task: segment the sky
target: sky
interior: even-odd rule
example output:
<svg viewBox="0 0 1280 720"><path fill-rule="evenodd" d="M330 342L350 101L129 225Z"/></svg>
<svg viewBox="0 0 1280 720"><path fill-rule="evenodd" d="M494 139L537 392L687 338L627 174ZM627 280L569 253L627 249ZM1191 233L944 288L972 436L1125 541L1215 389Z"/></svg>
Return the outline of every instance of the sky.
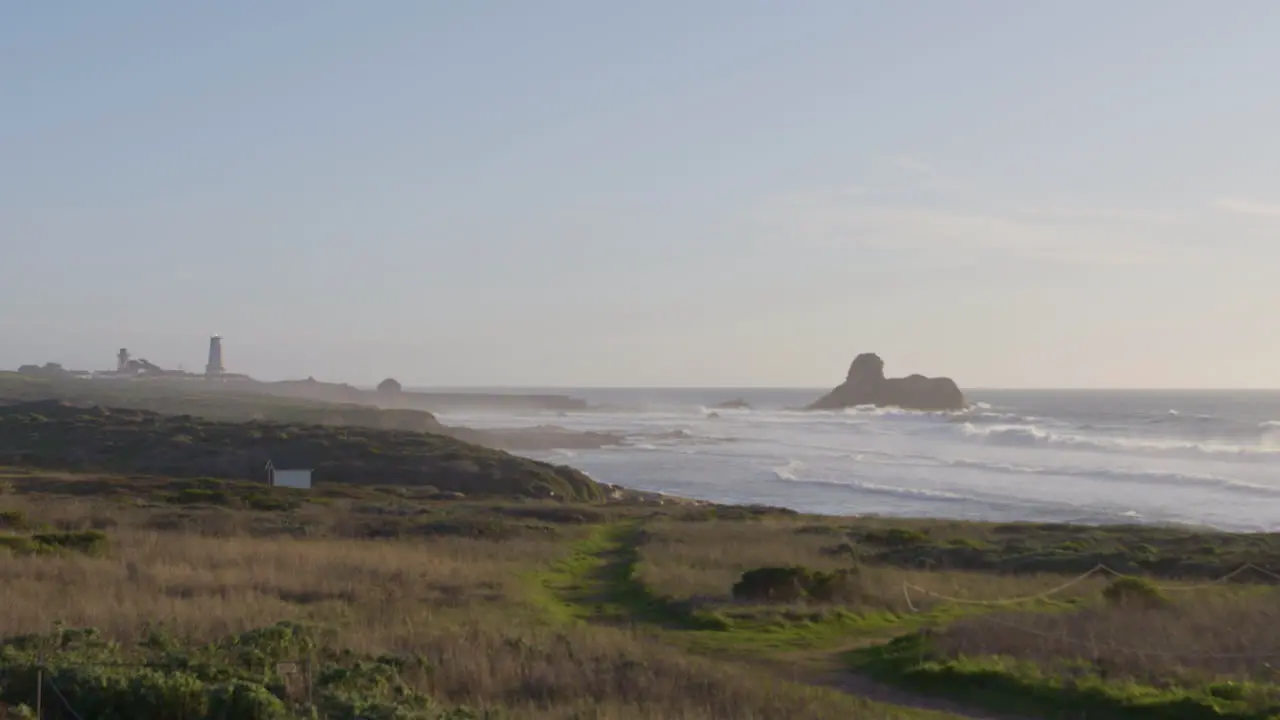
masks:
<svg viewBox="0 0 1280 720"><path fill-rule="evenodd" d="M0 3L0 368L53 360L72 368L111 369L120 346L163 366L202 369L209 335L222 334L227 369L267 379L308 377L365 384L390 376L418 386L647 386L816 387L836 384L857 352L879 352L891 374L948 374L965 387L1280 387L1280 92L1280 4L1270 0L995 1L717 0L605 3L588 0L429 2L70 0Z"/></svg>

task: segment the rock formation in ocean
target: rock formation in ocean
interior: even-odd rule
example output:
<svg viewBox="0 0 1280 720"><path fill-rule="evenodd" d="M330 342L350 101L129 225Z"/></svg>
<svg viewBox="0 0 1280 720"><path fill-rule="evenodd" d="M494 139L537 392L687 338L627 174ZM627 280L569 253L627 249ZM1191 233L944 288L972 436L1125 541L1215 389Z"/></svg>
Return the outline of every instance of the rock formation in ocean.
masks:
<svg viewBox="0 0 1280 720"><path fill-rule="evenodd" d="M875 353L864 353L857 356L851 364L845 382L809 406L809 410L828 410L865 405L901 407L905 409L934 411L963 409L966 404L964 396L954 381L945 377L931 378L916 374L901 378L886 378L884 374L884 361Z"/></svg>

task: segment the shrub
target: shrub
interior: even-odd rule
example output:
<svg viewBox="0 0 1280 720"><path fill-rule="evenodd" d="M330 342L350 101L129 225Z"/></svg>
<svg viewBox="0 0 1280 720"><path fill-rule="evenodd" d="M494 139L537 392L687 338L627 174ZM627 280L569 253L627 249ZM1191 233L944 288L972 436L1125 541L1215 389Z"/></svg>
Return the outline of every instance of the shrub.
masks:
<svg viewBox="0 0 1280 720"><path fill-rule="evenodd" d="M600 523L606 521L609 517L604 513L590 508L570 506L554 506L542 507L535 506L531 507L519 507L497 508L498 512L504 515L519 518L525 518L548 523L561 524L579 524Z"/></svg>
<svg viewBox="0 0 1280 720"><path fill-rule="evenodd" d="M15 554L30 554L37 551L36 545L30 537L24 536L10 535L0 534L0 551L6 551Z"/></svg>
<svg viewBox="0 0 1280 720"><path fill-rule="evenodd" d="M35 534L31 539L38 544L49 548L67 550L94 556L105 554L108 546L107 536L103 532L94 530L83 531Z"/></svg>
<svg viewBox="0 0 1280 720"><path fill-rule="evenodd" d="M851 543L845 542L832 546L827 546L819 549L819 553L823 555L837 557L843 556L852 557L857 557L857 548Z"/></svg>
<svg viewBox="0 0 1280 720"><path fill-rule="evenodd" d="M206 718L210 720L281 720L315 715L298 697L291 697L279 665L303 657L316 658L316 637L310 628L292 623L281 623L247 632L207 646L185 647L173 638L155 633L133 648L109 641L94 629L60 629L48 634L13 637L0 643L0 703L24 702L35 695L39 665L80 718ZM473 718L464 708L445 708L406 685L400 671L414 660L394 657L370 658L347 652L321 653L314 689L315 700L327 717L379 720ZM151 661L153 667L141 667L132 660Z"/></svg>
<svg viewBox="0 0 1280 720"><path fill-rule="evenodd" d="M105 554L108 544L106 535L99 531L89 530L83 531L35 534L30 536L12 535L0 535L0 550L6 550L13 554L30 555L68 551L81 553L91 556L99 556Z"/></svg>
<svg viewBox="0 0 1280 720"><path fill-rule="evenodd" d="M795 530L795 534L802 535L833 536L838 536L843 534L843 530L837 526L822 524L810 524L799 527Z"/></svg>
<svg viewBox="0 0 1280 720"><path fill-rule="evenodd" d="M1152 609L1163 607L1167 604L1167 599L1158 586L1146 578L1132 577L1121 577L1110 582L1103 592L1104 599L1113 607L1125 608Z"/></svg>
<svg viewBox="0 0 1280 720"><path fill-rule="evenodd" d="M851 599L859 593L858 569L843 569L831 572L813 570L800 566L766 567L744 572L739 581L731 588L734 599L748 601L793 602L805 599L821 602L834 602Z"/></svg>
<svg viewBox="0 0 1280 720"><path fill-rule="evenodd" d="M925 532L903 528L889 528L882 531L872 531L865 533L863 538L865 542L893 548L905 548L928 544L930 539Z"/></svg>
<svg viewBox="0 0 1280 720"><path fill-rule="evenodd" d="M860 589L858 572L856 568L838 570L833 572L816 572L811 575L811 582L807 590L810 597L814 600L821 602L835 602L855 599Z"/></svg>
<svg viewBox="0 0 1280 720"><path fill-rule="evenodd" d="M213 718L265 720L283 720L291 716L283 701L274 695L261 685L239 680L234 680L229 683L214 687L208 697L208 717Z"/></svg>
<svg viewBox="0 0 1280 720"><path fill-rule="evenodd" d="M804 567L765 567L744 572L739 581L731 588L734 599L754 601L793 602L804 597L810 572Z"/></svg>
<svg viewBox="0 0 1280 720"><path fill-rule="evenodd" d="M23 512L19 510L8 510L6 511L0 511L0 529L9 530L23 530L28 528L27 521Z"/></svg>
<svg viewBox="0 0 1280 720"><path fill-rule="evenodd" d="M174 497L174 502L181 504L199 504L226 505L230 503L231 498L225 491L200 488L185 488L178 491Z"/></svg>
<svg viewBox="0 0 1280 720"><path fill-rule="evenodd" d="M991 548L990 544L983 541L971 538L959 537L947 540L946 546L950 548L956 548L974 550L986 550Z"/></svg>
<svg viewBox="0 0 1280 720"><path fill-rule="evenodd" d="M293 510L299 507L302 503L291 498L261 493L254 493L245 496L242 501L247 508L255 510L273 512L280 512Z"/></svg>

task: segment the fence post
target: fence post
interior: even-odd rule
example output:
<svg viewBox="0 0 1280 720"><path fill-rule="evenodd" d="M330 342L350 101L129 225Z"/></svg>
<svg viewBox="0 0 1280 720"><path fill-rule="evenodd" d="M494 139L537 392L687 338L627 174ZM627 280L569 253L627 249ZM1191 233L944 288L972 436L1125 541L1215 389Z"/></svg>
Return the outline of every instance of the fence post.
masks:
<svg viewBox="0 0 1280 720"><path fill-rule="evenodd" d="M308 706L314 708L313 695L312 660L312 654L308 653L304 660L304 678L306 686L307 698Z"/></svg>
<svg viewBox="0 0 1280 720"><path fill-rule="evenodd" d="M38 655L37 662L37 678L36 701L36 716L37 720L43 720L42 702L43 680L43 651Z"/></svg>

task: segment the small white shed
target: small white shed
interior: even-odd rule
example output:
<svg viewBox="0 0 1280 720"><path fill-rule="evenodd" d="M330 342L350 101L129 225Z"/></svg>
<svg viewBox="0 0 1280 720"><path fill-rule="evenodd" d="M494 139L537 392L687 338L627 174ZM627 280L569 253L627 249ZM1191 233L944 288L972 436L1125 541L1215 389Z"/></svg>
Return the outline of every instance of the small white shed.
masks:
<svg viewBox="0 0 1280 720"><path fill-rule="evenodd" d="M277 469L271 459L267 461L266 467L269 485L273 487L285 487L301 489L310 489L312 485L312 469Z"/></svg>

